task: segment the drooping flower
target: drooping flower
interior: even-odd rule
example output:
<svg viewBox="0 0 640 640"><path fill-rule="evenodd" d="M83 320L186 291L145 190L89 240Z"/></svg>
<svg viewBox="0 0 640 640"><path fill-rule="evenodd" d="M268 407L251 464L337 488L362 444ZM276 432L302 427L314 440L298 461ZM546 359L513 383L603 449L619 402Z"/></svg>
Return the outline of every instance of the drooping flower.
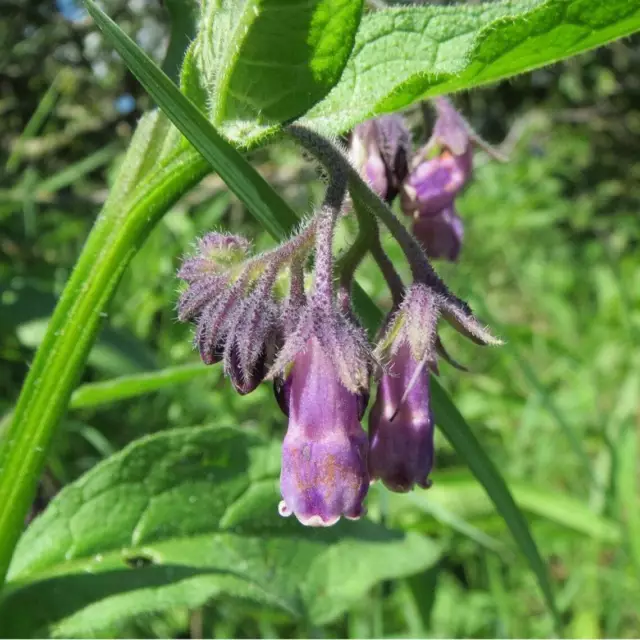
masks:
<svg viewBox="0 0 640 640"><path fill-rule="evenodd" d="M430 486L429 476L434 461L434 425L430 399L429 370L413 357L408 344L404 342L392 357L388 370L380 380L376 399L371 411L369 421L369 468L371 479L379 479L393 492L408 492L416 485L425 488Z"/></svg>
<svg viewBox="0 0 640 640"><path fill-rule="evenodd" d="M369 479L367 468L367 437L360 424L364 408L362 395L349 390L343 385L327 346L313 333L295 357L285 382L279 386L280 404L290 417L283 445L280 483L282 499L279 510L282 516L294 514L302 524L310 526L332 526L343 516L357 520L364 512L363 501L368 491Z"/></svg>
<svg viewBox="0 0 640 640"><path fill-rule="evenodd" d="M369 418L369 470L372 479L380 479L391 491L408 492L416 485L426 488L431 485L428 476L433 466L434 452L434 424L431 406L430 371L438 372L437 359L439 355L456 367L461 368L447 353L437 334L438 319L442 316L464 335L481 344L501 344L478 321L467 306L449 293L435 290L423 283L415 283L406 289L404 297L397 309L390 314L376 350L376 356L388 365L379 380L377 395Z"/></svg>
<svg viewBox="0 0 640 640"><path fill-rule="evenodd" d="M411 143L410 134L402 117L398 115L385 115L367 121L355 127L352 135L351 150L352 160L371 187L384 201L391 202L398 193L400 186L408 173L408 161L411 151Z"/></svg>
<svg viewBox="0 0 640 640"><path fill-rule="evenodd" d="M413 285L406 290L404 300L387 321L383 337L378 346L378 352L388 365L378 384L377 396L369 418L369 470L372 479L380 479L391 491L402 492L409 491L416 485L426 488L430 485L428 477L433 465L433 448L434 426L430 400L429 371L436 366L437 337L437 323L439 315L439 295L424 285Z"/></svg>
<svg viewBox="0 0 640 640"><path fill-rule="evenodd" d="M471 167L470 156L454 156L450 151L443 151L440 155L419 163L407 178L403 186L401 197L401 204L404 212L417 219L436 215L453 204L454 199L468 181L471 174Z"/></svg>
<svg viewBox="0 0 640 640"><path fill-rule="evenodd" d="M458 257L463 237L463 225L454 208L454 200L471 178L473 155L472 143L475 138L466 122L445 98L439 98L434 101L437 117L431 137L425 146L417 155L411 171L402 188L401 203L404 213L414 218L413 231L431 258L444 258L454 262Z"/></svg>

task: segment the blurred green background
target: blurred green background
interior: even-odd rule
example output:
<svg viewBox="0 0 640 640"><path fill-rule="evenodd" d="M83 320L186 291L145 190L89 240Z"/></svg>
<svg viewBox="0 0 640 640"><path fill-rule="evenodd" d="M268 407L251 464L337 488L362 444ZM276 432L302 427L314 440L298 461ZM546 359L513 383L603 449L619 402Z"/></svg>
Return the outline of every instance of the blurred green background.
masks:
<svg viewBox="0 0 640 640"><path fill-rule="evenodd" d="M492 351L468 345L445 327L442 336L453 356L472 370L465 375L442 363L441 380L508 481L549 565L567 635L578 637L636 637L640 636L640 509L637 462L640 425L640 215L640 38L631 38L574 60L456 98L456 104L483 136L509 154L510 162L501 165L478 153L474 180L458 203L467 234L459 264L438 264L442 276L508 344ZM2 1L0 28L0 414L12 408L55 303L107 193L136 122L151 102L81 12L69 2ZM224 600L195 612L178 610L142 619L127 632L132 636L211 637L545 637L554 633L533 577L487 497L442 437L438 439L434 488L399 497L375 486L370 499L371 515L397 527L429 533L447 546L446 559L424 575L383 585L335 624L320 629L296 625L282 616ZM198 236L216 227L248 235L262 248L271 242L215 175L208 178L161 221L125 274L81 382L93 382L196 362L190 328L176 321L177 265ZM181 384L100 407L70 410L57 437L33 512L40 511L60 488L133 439L166 428L212 423L245 425L280 437L286 424L266 384L244 399L236 395L216 367ZM263 174L302 213L322 190L312 169L290 146L258 151L251 157ZM166 47L167 17L159 2L105 2L112 17L158 60ZM390 303L377 269L368 260L359 271L360 284L383 306ZM408 114L417 142L425 138L419 109ZM394 262L404 267L398 247L384 238Z"/></svg>

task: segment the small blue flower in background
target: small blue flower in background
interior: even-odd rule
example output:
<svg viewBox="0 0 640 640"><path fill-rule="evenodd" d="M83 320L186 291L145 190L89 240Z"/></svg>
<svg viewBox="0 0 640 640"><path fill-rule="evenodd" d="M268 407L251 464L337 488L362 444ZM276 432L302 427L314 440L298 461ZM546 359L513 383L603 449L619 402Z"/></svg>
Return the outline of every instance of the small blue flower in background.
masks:
<svg viewBox="0 0 640 640"><path fill-rule="evenodd" d="M134 110L136 106L136 102L134 97L130 93L126 93L117 97L114 102L114 106L118 112L125 115L130 113Z"/></svg>
<svg viewBox="0 0 640 640"><path fill-rule="evenodd" d="M64 18L72 22L78 22L84 20L88 15L85 9L78 3L74 0L56 0L56 6L58 10Z"/></svg>

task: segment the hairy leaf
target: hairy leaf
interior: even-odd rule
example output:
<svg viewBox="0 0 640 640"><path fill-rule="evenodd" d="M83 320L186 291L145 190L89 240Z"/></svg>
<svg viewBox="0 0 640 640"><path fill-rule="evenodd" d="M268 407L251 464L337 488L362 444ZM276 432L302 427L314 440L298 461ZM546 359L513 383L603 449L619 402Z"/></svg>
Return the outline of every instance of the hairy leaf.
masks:
<svg viewBox="0 0 640 640"><path fill-rule="evenodd" d="M338 80L351 51L362 10L362 0L314 0L302 2L294 0L209 0L204 5L201 30L196 41L197 57L210 98L210 115L214 124L222 128L229 137L241 141L258 125L278 124L301 115L326 95Z"/></svg>
<svg viewBox="0 0 640 640"><path fill-rule="evenodd" d="M221 594L242 598L276 607L320 625L336 617L380 580L408 575L426 569L439 558L439 545L419 535L391 531L368 521L342 523L329 530L306 529L294 519L282 519L277 513L277 476L279 468L279 448L253 434L229 428L202 427L164 432L141 440L101 464L61 492L24 535L16 551L0 612L2 634L18 636L47 634L88 637L117 626L138 615L177 606L196 607Z"/></svg>
<svg viewBox="0 0 640 640"><path fill-rule="evenodd" d="M341 132L373 115L400 109L429 96L453 92L493 82L546 65L628 35L640 29L640 5L634 0L501 0L497 2L447 6L434 5L378 11L363 18L350 59L338 84L323 101L314 107L305 118L306 123L325 133Z"/></svg>

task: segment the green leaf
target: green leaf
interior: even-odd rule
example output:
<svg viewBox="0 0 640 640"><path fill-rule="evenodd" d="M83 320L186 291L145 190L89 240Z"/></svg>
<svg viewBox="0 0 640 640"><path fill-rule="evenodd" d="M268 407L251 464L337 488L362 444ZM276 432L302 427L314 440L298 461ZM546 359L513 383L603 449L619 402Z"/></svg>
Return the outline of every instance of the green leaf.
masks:
<svg viewBox="0 0 640 640"><path fill-rule="evenodd" d="M170 40L162 67L164 72L173 80L178 80L182 63L189 45L194 40L199 14L199 3L195 0L165 0L165 4L170 20Z"/></svg>
<svg viewBox="0 0 640 640"><path fill-rule="evenodd" d="M63 490L24 535L16 551L0 612L3 634L21 637L27 635L94 636L143 614L177 606L196 607L223 594L274 606L319 625L336 618L380 580L410 575L432 566L440 556L439 545L425 537L392 531L368 521L345 522L327 530L305 528L294 519L281 519L277 512L278 497L279 447L247 432L229 428L204 427L163 432L135 442Z"/></svg>
<svg viewBox="0 0 640 640"><path fill-rule="evenodd" d="M619 524L594 512L586 503L568 494L541 489L519 481L509 480L509 489L517 505L523 511L557 524L572 532L578 533L611 545L618 545L622 540L622 532ZM400 514L408 502L439 519L440 509L446 509L448 514L465 522L490 516L496 509L492 499L475 478L466 472L445 472L437 475L433 487L426 493L407 496L400 496L392 502L395 510ZM465 531L451 523L452 527L467 535Z"/></svg>
<svg viewBox="0 0 640 640"><path fill-rule="evenodd" d="M482 484L513 535L514 539L536 576L549 609L553 616L557 633L561 630L562 626L545 565L540 555L525 518L514 501L504 480L449 397L439 385L432 385L432 395L434 404L440 408L435 417L437 424L476 477Z"/></svg>
<svg viewBox="0 0 640 640"><path fill-rule="evenodd" d="M188 382L196 378L212 374L212 369L200 363L163 368L165 369L118 377L110 380L82 385L73 392L69 404L70 409L90 408L119 401ZM220 368L214 370L220 375Z"/></svg>
<svg viewBox="0 0 640 640"><path fill-rule="evenodd" d="M637 2L624 0L502 0L498 2L447 6L434 5L378 11L363 18L352 53L340 81L325 99L313 108L305 118L307 124L324 133L339 133L373 115L400 109L427 97L468 89L529 71L629 35L640 29L640 7Z"/></svg>
<svg viewBox="0 0 640 640"><path fill-rule="evenodd" d="M257 125L274 125L300 116L326 95L339 79L351 51L362 11L362 0L313 0L302 2L298 0L208 0L204 5L202 24L196 43L200 67L211 99L210 115L213 124L221 128L230 138L242 142Z"/></svg>
<svg viewBox="0 0 640 640"><path fill-rule="evenodd" d="M298 224L298 218L288 205L252 167L234 147L222 137L206 118L155 65L147 55L91 0L85 0L86 7L98 26L105 34L131 70L167 116L202 155L230 189L260 221L271 234L280 239Z"/></svg>

